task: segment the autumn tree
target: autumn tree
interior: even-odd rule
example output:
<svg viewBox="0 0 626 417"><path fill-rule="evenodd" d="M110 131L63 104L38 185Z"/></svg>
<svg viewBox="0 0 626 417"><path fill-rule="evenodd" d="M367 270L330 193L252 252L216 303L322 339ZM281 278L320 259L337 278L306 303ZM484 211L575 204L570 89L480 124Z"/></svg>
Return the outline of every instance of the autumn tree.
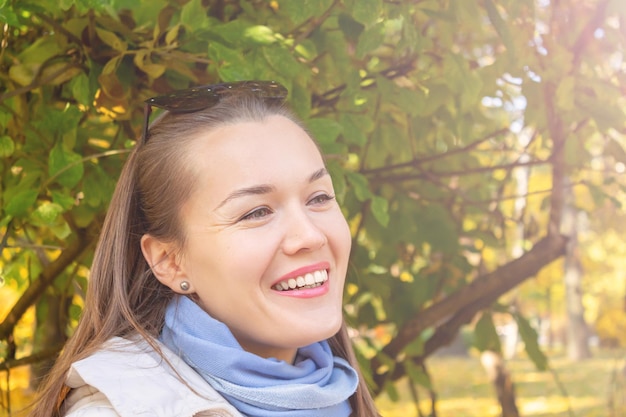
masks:
<svg viewBox="0 0 626 417"><path fill-rule="evenodd" d="M394 392L394 382L405 375L415 384L431 386L424 359L448 342L481 311L508 311L518 323L529 355L543 368L546 360L538 349L535 332L523 316L496 301L563 254L568 240L560 231L566 188L595 198L588 211L600 204L615 204L607 186L624 185L616 166L625 163L623 95L626 8L620 0L555 1L513 0L453 1L431 0L254 0L5 0L0 3L0 20L4 21L0 47L0 137L2 277L6 287L18 295L0 322L4 369L53 357L80 315L93 247L119 171L141 128L143 99L178 88L241 79L275 79L289 88L291 105L320 143L353 236L352 265L346 290L346 311L364 369L374 392ZM493 321L485 319L474 335L483 347L495 335ZM519 195L518 170L546 180ZM18 332L20 320L33 307L36 312L35 332ZM521 228L525 231L519 253L511 254ZM598 159L603 161L603 176L590 176ZM527 208L516 211L512 202L524 198Z"/></svg>

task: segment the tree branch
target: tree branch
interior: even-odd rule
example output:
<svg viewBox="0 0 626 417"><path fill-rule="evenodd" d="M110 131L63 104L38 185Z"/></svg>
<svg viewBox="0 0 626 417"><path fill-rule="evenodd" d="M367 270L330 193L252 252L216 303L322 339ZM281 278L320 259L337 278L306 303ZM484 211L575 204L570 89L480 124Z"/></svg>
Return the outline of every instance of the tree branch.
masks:
<svg viewBox="0 0 626 417"><path fill-rule="evenodd" d="M5 371L22 366L29 365L41 362L47 360L56 356L62 349L63 344L51 347L22 358L8 360L0 363L0 371Z"/></svg>
<svg viewBox="0 0 626 417"><path fill-rule="evenodd" d="M76 237L59 256L44 269L39 275L27 288L0 325L0 340L6 340L12 333L14 328L28 308L36 302L50 284L73 262L89 250L97 235L96 231L99 226L94 220L88 228L79 230Z"/></svg>
<svg viewBox="0 0 626 417"><path fill-rule="evenodd" d="M477 312L525 280L537 274L542 267L552 262L564 253L567 240L563 235L549 234L535 244L531 250L520 257L500 267L492 272L478 277L472 282L461 289L413 316L400 328L396 337L387 345L383 348L382 352L386 357L397 358L404 348L417 337L427 328L449 321L451 327L459 326L465 314L471 318ZM384 386L384 382L392 376L388 371L373 376L378 387ZM374 357L371 369L379 369L381 364ZM443 337L442 333L450 330L443 327L438 337Z"/></svg>
<svg viewBox="0 0 626 417"><path fill-rule="evenodd" d="M541 160L532 160L534 161L522 162L514 162L506 164L490 166L484 166L462 170L438 171L425 171L423 170L417 173L398 174L375 177L370 180L371 183L384 183L403 182L412 180L425 179L435 177L439 178L444 177L465 176L475 174L486 173L498 170L508 170L518 167L544 165L549 163L551 161Z"/></svg>

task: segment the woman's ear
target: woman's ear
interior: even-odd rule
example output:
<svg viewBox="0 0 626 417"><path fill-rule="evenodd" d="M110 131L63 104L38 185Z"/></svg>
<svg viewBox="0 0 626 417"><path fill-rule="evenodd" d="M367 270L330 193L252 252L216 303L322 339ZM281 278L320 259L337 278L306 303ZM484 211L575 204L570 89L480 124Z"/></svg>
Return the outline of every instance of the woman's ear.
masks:
<svg viewBox="0 0 626 417"><path fill-rule="evenodd" d="M185 281L189 281L183 272L180 266L180 260L175 249L171 243L166 243L148 234L144 234L141 239L141 247L143 255L156 278L164 285L178 293L189 293L181 290L181 282Z"/></svg>

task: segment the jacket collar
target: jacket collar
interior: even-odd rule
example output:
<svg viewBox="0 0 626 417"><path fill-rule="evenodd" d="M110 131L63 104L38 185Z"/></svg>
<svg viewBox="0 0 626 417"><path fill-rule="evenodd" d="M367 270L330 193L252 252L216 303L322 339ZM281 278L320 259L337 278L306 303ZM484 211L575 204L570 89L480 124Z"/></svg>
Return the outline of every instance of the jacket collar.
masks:
<svg viewBox="0 0 626 417"><path fill-rule="evenodd" d="M157 341L163 354L163 358L144 340L128 340L116 337L109 340L101 350L90 356L73 364L68 374L66 384L74 389L87 385L96 389L104 395L118 414L122 417L134 417L140 415L171 417L191 417L196 415L241 416L239 412L175 354Z"/></svg>

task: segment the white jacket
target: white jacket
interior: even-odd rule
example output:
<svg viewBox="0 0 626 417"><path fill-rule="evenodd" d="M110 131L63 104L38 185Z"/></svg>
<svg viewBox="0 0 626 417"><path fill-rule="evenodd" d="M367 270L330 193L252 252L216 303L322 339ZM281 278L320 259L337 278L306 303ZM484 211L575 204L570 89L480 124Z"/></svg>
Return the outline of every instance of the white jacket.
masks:
<svg viewBox="0 0 626 417"><path fill-rule="evenodd" d="M200 376L180 358L163 345L160 346L164 355L174 369L165 361L144 341L131 341L120 338L112 338L104 348L93 355L74 363L68 374L66 384L72 389L64 404L64 416L69 417L134 417L138 416L181 417L205 416L242 417L240 413L231 405Z"/></svg>

